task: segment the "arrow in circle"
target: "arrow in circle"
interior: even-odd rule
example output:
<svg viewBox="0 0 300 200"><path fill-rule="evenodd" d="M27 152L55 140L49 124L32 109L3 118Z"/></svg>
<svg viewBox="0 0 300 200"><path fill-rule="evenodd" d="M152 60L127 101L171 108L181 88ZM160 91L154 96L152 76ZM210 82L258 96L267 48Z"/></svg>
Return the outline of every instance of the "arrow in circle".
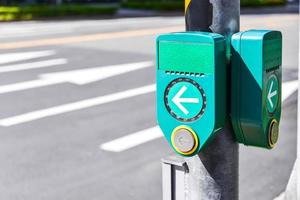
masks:
<svg viewBox="0 0 300 200"><path fill-rule="evenodd" d="M272 90L273 86L273 82L272 80L268 94L268 100L271 106L272 109L273 107L274 106L271 98L275 96L276 94L277 96L277 90L273 91Z"/></svg>
<svg viewBox="0 0 300 200"><path fill-rule="evenodd" d="M197 98L181 98L181 97L183 94L187 89L187 87L186 86L182 86L182 87L178 92L172 99L172 100L177 107L186 115L189 113L187 109L181 104L183 103L199 103L199 99Z"/></svg>

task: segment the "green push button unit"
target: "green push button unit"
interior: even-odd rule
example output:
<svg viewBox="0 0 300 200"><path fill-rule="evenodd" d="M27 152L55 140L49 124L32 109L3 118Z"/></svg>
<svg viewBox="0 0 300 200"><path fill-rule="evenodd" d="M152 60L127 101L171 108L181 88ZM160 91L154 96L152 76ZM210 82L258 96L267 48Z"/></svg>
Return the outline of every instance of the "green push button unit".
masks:
<svg viewBox="0 0 300 200"><path fill-rule="evenodd" d="M157 115L158 123L169 143L176 152L184 156L192 156L199 152L223 125L225 120L226 95L226 79L225 41L224 37L218 34L199 32L186 32L182 33L174 33L162 35L157 38L157 67L156 71L157 81Z"/></svg>
<svg viewBox="0 0 300 200"><path fill-rule="evenodd" d="M233 35L231 40L232 48L232 76L231 116L232 123L237 141L246 145L268 148L273 148L277 141L280 117L281 113L281 81L282 71L281 67L282 61L282 36L279 31L257 30L248 30L250 31L240 32Z"/></svg>

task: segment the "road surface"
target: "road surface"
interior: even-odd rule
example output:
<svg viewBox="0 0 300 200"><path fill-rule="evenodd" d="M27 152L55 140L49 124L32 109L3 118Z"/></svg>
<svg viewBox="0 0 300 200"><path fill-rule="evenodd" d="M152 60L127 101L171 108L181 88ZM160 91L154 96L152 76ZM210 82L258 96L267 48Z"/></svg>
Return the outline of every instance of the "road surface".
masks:
<svg viewBox="0 0 300 200"><path fill-rule="evenodd" d="M0 28L0 93L1 97L0 118L0 199L15 200L99 200L142 200L162 199L161 181L161 158L173 153L157 127L155 113L155 38L157 34L184 30L184 17L152 17L124 19L32 22L19 22L3 24ZM285 188L296 157L296 137L297 99L295 82L290 82L297 79L298 58L298 14L278 14L262 15L242 15L241 20L242 30L254 28L273 29L281 30L284 36L283 73L285 99L283 105L279 143L273 151L255 148L240 146L240 200L269 200L279 195Z"/></svg>

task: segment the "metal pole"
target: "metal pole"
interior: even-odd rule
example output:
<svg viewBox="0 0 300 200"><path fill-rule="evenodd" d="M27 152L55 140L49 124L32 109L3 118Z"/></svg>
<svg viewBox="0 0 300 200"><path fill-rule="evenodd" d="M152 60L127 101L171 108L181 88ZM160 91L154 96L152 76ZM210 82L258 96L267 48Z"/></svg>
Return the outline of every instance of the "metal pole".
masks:
<svg viewBox="0 0 300 200"><path fill-rule="evenodd" d="M239 153L238 146L233 137L233 130L230 122L228 119L225 126L220 132L216 138L197 156L186 159L187 164L190 172L189 178L193 185L197 185L198 190L193 197L188 198L197 200L207 199L238 200L238 177ZM240 5L240 0L186 0L186 9L185 13L186 19L186 31L210 31L224 35L227 40L227 51L229 57L230 51L230 38L232 34L239 31ZM230 100L230 64L227 67L227 87L228 85L227 96L228 101L227 110L229 112ZM212 9L214 11L210 14Z"/></svg>
<svg viewBox="0 0 300 200"><path fill-rule="evenodd" d="M210 0L185 0L185 14L186 30L189 31L200 31L211 32L211 30L209 26L212 24L212 7L209 1Z"/></svg>

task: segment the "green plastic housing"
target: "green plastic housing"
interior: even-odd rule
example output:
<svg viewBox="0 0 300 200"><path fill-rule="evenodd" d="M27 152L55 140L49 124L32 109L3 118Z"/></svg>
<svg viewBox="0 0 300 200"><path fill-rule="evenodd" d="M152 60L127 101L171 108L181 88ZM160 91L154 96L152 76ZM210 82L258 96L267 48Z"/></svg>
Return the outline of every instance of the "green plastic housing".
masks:
<svg viewBox="0 0 300 200"><path fill-rule="evenodd" d="M196 154L211 140L218 130L222 128L224 124L226 111L226 68L225 41L223 36L218 34L202 32L182 32L180 33L173 33L161 35L157 38L157 57L156 70L157 92L157 117L158 123L163 133L172 148L171 137L172 132L175 128L183 125L191 128L196 134L199 139L199 144L195 152L187 156L192 156ZM170 114L167 108L165 100L166 90L173 80L188 79L197 83L203 90L206 100L205 110L199 118L193 121L189 121L179 120ZM189 109L188 103L181 104Z"/></svg>
<svg viewBox="0 0 300 200"><path fill-rule="evenodd" d="M281 112L281 104L282 54L282 36L279 31L259 30L250 30L248 31L240 32L233 35L231 41L232 48L231 71L231 119L236 139L240 143L253 146L268 148L274 147L270 142L271 123L276 122L279 124ZM275 108L270 111L267 104L271 104ZM277 79L277 86L276 80L272 83L273 79Z"/></svg>

